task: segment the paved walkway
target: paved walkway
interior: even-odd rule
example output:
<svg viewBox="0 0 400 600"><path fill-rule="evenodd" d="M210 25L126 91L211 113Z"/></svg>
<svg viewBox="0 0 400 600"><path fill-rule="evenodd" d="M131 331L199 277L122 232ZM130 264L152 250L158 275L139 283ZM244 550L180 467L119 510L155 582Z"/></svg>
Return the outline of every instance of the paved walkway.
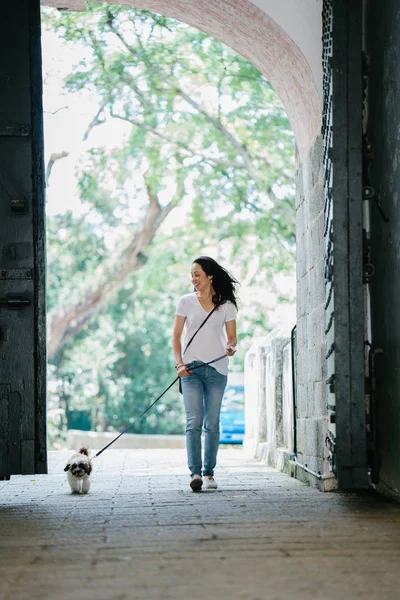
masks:
<svg viewBox="0 0 400 600"><path fill-rule="evenodd" d="M0 482L0 597L5 600L51 599L64 600L195 599L273 600L346 599L399 599L400 535L400 505L369 495L322 493L282 474L243 457L240 451L220 450L219 490L194 493L188 487L184 450L108 450L97 460L92 490L88 496L71 495L62 469L69 452L50 453L50 474L46 476L15 476L8 482Z"/></svg>

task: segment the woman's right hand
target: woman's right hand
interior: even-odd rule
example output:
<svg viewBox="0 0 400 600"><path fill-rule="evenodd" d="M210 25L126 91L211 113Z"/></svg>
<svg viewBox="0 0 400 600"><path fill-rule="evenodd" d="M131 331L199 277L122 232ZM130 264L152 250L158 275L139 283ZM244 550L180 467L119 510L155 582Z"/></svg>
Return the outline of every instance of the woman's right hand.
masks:
<svg viewBox="0 0 400 600"><path fill-rule="evenodd" d="M186 365L182 365L177 368L177 373L179 377L184 377L189 376L193 373L191 371L187 369Z"/></svg>

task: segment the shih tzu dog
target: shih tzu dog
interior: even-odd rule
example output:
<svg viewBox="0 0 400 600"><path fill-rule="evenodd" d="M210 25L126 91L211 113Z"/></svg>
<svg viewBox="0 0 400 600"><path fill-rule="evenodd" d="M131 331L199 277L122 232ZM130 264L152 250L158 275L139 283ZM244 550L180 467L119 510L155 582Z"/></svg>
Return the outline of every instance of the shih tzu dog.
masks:
<svg viewBox="0 0 400 600"><path fill-rule="evenodd" d="M92 470L92 466L87 447L81 447L78 452L72 455L64 469L67 474L67 478L71 489L71 493L80 493L85 494L89 492L91 481L90 477Z"/></svg>

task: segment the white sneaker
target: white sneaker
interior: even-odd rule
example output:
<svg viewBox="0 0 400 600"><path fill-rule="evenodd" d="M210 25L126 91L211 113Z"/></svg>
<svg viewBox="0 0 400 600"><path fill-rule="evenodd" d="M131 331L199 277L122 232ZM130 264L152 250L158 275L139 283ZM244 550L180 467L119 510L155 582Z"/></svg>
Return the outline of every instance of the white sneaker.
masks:
<svg viewBox="0 0 400 600"><path fill-rule="evenodd" d="M203 480L200 474L195 474L191 477L190 486L193 491L193 492L197 492L201 490L203 484Z"/></svg>
<svg viewBox="0 0 400 600"><path fill-rule="evenodd" d="M203 476L203 485L204 489L217 489L218 487L218 485L216 481L213 476Z"/></svg>

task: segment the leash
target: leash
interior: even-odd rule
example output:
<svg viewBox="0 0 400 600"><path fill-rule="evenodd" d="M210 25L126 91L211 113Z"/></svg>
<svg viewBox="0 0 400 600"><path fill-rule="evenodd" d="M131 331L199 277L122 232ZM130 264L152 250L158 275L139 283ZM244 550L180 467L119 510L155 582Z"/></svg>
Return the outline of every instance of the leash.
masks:
<svg viewBox="0 0 400 600"><path fill-rule="evenodd" d="M121 437L125 433L140 419L156 404L175 383L180 379L178 375L172 382L159 396L159 397L150 404L136 419L117 436L110 442L92 457L92 460L98 457ZM209 365L218 361L228 356L225 354L221 356L206 363L202 363L201 365L195 366L190 369L191 371L199 368L205 366Z"/></svg>

